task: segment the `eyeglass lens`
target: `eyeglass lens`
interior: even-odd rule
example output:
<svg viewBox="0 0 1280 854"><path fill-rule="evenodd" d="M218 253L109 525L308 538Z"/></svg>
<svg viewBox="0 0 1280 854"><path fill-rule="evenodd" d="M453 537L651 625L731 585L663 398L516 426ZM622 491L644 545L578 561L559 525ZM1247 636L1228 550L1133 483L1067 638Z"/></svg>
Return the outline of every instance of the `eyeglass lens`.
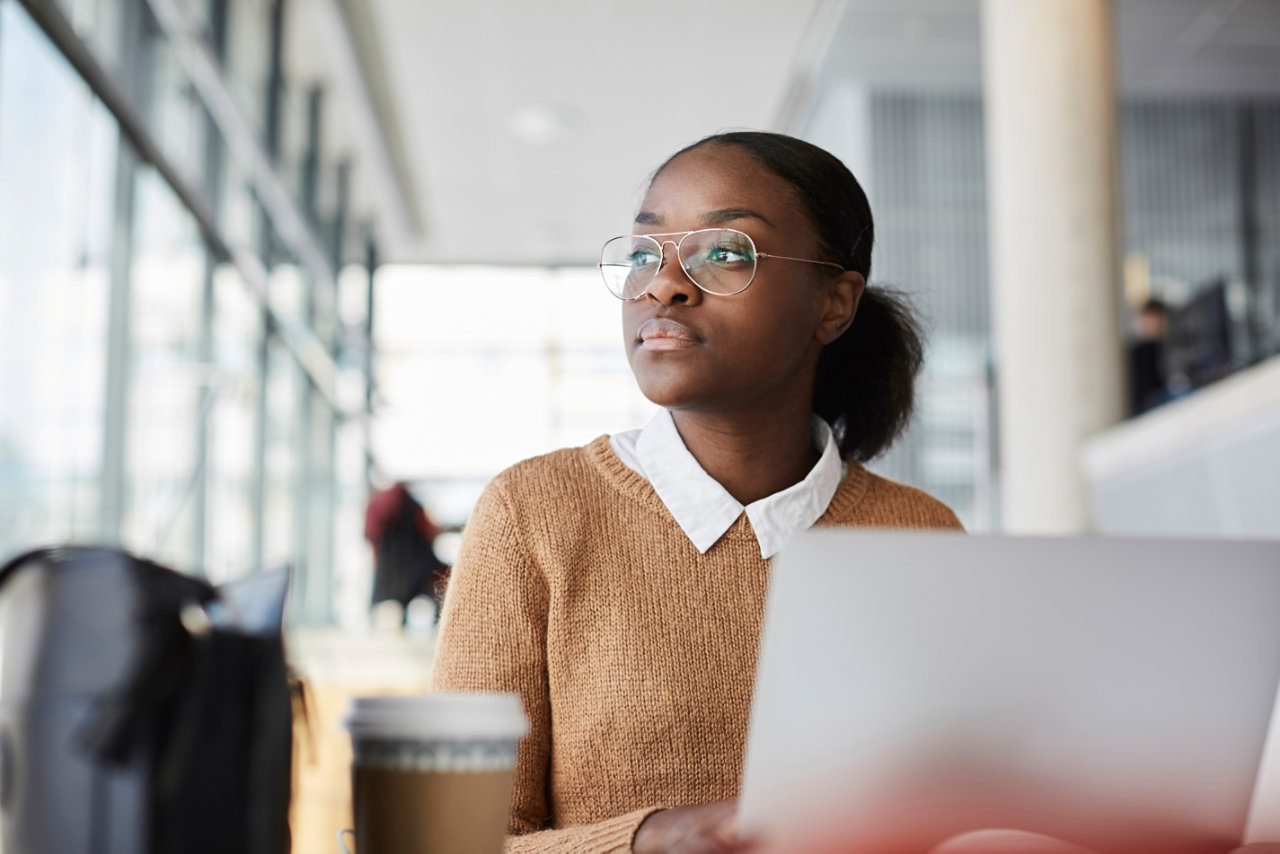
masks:
<svg viewBox="0 0 1280 854"><path fill-rule="evenodd" d="M739 293L751 283L756 269L756 251L750 237L743 233L727 229L709 229L688 233L678 242L678 260L691 280L708 293L727 295ZM602 250L600 268L609 290L622 299L635 299L642 295L659 272L664 246L657 238L637 235L617 237L607 243Z"/></svg>

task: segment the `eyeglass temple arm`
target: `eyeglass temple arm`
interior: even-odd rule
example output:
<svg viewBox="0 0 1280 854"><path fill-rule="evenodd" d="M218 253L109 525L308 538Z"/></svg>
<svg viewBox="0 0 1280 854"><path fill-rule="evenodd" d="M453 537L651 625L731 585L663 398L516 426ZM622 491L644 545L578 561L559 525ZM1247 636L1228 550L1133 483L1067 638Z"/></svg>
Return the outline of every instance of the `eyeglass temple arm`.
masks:
<svg viewBox="0 0 1280 854"><path fill-rule="evenodd" d="M787 260L828 266L843 271L846 269L837 263L811 259L804 259L761 252L756 252L756 258L769 258L781 260Z"/></svg>

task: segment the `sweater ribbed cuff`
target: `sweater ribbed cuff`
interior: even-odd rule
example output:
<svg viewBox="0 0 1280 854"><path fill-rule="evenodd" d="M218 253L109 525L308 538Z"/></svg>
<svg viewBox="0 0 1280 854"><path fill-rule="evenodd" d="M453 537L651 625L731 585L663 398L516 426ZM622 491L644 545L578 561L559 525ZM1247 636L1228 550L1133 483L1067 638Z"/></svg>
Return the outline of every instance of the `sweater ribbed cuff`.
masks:
<svg viewBox="0 0 1280 854"><path fill-rule="evenodd" d="M588 832L581 840L584 847L578 850L610 854L617 852L631 852L635 835L639 827L648 816L657 811L658 807L649 807L587 826L584 830Z"/></svg>
<svg viewBox="0 0 1280 854"><path fill-rule="evenodd" d="M648 807L595 823L535 832L526 835L508 836L504 846L505 854L566 854L630 854L636 832L643 821L660 807Z"/></svg>

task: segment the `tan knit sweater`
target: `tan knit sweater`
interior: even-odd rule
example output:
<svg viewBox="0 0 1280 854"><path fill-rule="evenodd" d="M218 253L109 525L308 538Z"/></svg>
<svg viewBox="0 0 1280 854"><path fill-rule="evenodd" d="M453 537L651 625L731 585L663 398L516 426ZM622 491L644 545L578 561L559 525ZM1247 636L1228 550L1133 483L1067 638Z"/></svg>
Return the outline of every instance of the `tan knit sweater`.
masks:
<svg viewBox="0 0 1280 854"><path fill-rule="evenodd" d="M708 552L699 555L645 479L625 465L602 437L582 448L563 450L518 464L499 475L485 490L467 526L445 602L433 678L436 690L513 691L521 695L532 726L519 751L507 852L629 852L636 828L654 809L732 797L738 793L768 571L745 514ZM959 528L950 509L922 492L878 477L853 463L819 524L885 527Z"/></svg>

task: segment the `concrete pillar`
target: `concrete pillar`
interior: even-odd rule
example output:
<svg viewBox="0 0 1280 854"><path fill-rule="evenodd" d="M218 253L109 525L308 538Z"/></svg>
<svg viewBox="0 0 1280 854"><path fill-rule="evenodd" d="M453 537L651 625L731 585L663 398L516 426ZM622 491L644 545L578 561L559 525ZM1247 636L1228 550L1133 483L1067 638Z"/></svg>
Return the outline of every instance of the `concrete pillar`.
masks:
<svg viewBox="0 0 1280 854"><path fill-rule="evenodd" d="M984 83L994 331L998 387L1003 530L1012 533L1078 533L1089 529L1088 504L1080 457L1084 439L1123 418L1125 380L1119 312L1116 113L1112 56L1112 18L1109 0L983 0Z"/></svg>

